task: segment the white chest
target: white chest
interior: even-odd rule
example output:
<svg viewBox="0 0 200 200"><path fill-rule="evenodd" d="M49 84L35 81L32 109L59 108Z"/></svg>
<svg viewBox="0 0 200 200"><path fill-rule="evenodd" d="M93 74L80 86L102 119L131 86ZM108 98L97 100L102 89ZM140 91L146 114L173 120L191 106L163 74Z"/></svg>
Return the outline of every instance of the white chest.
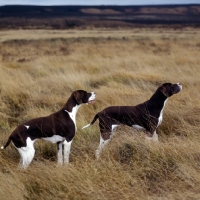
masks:
<svg viewBox="0 0 200 200"><path fill-rule="evenodd" d="M163 117L163 113L162 110L158 119L158 122L157 127L161 124Z"/></svg>
<svg viewBox="0 0 200 200"><path fill-rule="evenodd" d="M160 115L158 119L158 122L157 127L161 124L163 117L163 111L166 103L168 99L166 99L163 106L162 111L161 109Z"/></svg>
<svg viewBox="0 0 200 200"><path fill-rule="evenodd" d="M77 106L73 107L71 112L69 112L66 110L65 110L69 115L73 122L74 122L75 126L75 127L77 130L76 125L76 114L80 106L81 105L75 105Z"/></svg>

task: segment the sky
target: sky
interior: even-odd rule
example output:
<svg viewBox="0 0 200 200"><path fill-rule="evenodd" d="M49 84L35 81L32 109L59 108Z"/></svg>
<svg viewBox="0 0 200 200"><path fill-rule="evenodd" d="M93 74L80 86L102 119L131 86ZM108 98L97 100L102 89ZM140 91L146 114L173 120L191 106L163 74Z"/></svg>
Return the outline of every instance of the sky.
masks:
<svg viewBox="0 0 200 200"><path fill-rule="evenodd" d="M0 5L154 5L173 4L200 4L200 0L0 0Z"/></svg>

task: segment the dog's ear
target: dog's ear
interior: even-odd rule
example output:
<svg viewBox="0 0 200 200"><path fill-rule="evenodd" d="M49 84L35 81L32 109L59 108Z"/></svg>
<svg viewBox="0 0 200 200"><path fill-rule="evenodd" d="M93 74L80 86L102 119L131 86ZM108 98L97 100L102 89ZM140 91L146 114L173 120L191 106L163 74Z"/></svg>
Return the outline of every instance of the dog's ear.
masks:
<svg viewBox="0 0 200 200"><path fill-rule="evenodd" d="M169 97L169 91L167 89L166 85L162 85L160 90L161 90L162 93L167 97Z"/></svg>
<svg viewBox="0 0 200 200"><path fill-rule="evenodd" d="M82 104L82 96L80 92L79 91L75 91L73 94L74 97L76 101L80 104Z"/></svg>

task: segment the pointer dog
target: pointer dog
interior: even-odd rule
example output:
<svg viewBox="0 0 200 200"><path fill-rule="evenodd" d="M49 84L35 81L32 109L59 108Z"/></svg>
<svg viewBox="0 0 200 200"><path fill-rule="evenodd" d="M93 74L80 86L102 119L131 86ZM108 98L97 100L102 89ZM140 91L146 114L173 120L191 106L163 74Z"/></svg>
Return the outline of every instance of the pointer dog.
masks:
<svg viewBox="0 0 200 200"><path fill-rule="evenodd" d="M169 97L181 91L182 87L180 83L175 84L169 83L164 83L159 87L150 99L138 105L134 106L111 106L106 108L100 112L96 114L94 118L91 123L83 127L83 129L88 127L94 123L99 118L100 138L100 143L98 148L96 151L96 158L98 159L103 148L110 140L116 128L121 124L136 128L137 129L146 130L147 135L149 139L158 140L158 137L156 133L156 130L162 121L163 110L166 102Z"/></svg>
<svg viewBox="0 0 200 200"><path fill-rule="evenodd" d="M26 168L28 167L34 157L35 151L33 144L38 139L42 139L53 143L57 143L58 149L58 163L63 164L62 145L64 145L64 163L69 163L69 156L72 140L75 135L76 129L76 122L75 118L79 107L83 104L89 103L89 104L94 102L96 95L94 92L88 93L82 90L78 90L73 92L66 103L62 109L48 116L32 119L18 126L12 133L8 139L7 143L0 148L5 149L9 145L11 141L19 153L21 158L20 160L19 167Z"/></svg>

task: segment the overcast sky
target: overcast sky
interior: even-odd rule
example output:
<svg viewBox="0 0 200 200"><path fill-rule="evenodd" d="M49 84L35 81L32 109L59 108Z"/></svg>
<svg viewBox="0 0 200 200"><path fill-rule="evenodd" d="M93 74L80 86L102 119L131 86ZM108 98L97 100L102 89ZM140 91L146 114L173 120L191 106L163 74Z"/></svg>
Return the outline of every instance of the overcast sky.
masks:
<svg viewBox="0 0 200 200"><path fill-rule="evenodd" d="M0 0L0 5L143 5L143 4L147 5L151 5L170 4L200 4L200 0L95 0L97 1L93 0Z"/></svg>

